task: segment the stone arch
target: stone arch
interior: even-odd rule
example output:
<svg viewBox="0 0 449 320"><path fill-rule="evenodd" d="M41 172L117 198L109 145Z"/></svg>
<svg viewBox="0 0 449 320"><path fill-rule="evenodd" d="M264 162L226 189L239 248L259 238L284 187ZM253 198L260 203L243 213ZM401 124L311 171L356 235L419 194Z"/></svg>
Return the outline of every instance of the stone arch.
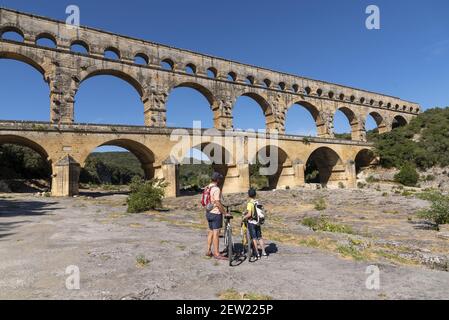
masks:
<svg viewBox="0 0 449 320"><path fill-rule="evenodd" d="M51 94L50 78L49 75L50 74L49 70L50 66L40 61L35 60L36 56L30 54L30 56L24 54L13 52L4 51L0 51L0 59L13 60L27 65L38 71L38 73L42 75L42 79L46 84L42 90L46 90L45 96L41 99L47 99L47 111L46 116L42 118L39 116L33 116L33 118L28 118L29 115L23 119L33 120L42 120L47 121L48 118L52 119L53 112L52 103L52 99L47 97ZM13 77L12 73L10 76ZM38 100L43 101L45 100Z"/></svg>
<svg viewBox="0 0 449 320"><path fill-rule="evenodd" d="M379 113L375 111L369 112L365 119L365 126L366 128L366 123L369 115L370 116L374 119L374 120L377 126L378 133L385 133L387 130L384 117Z"/></svg>
<svg viewBox="0 0 449 320"><path fill-rule="evenodd" d="M144 101L143 103L145 91L140 82L131 75L122 71L111 69L96 69L92 68L81 74L79 78L73 78L76 80L72 80L73 92L73 101L76 101L76 96L81 88L83 83L92 78L99 76L111 76L124 81L130 85L138 95L140 102L142 106L142 123L144 123L145 116L144 114L145 110ZM72 119L77 119L76 109L78 104L74 103L73 108L72 115Z"/></svg>
<svg viewBox="0 0 449 320"><path fill-rule="evenodd" d="M58 46L57 36L49 32L43 32L39 34L38 34L35 39L35 44L38 44L38 41L44 39L49 40L53 43L55 48L59 47Z"/></svg>
<svg viewBox="0 0 449 320"><path fill-rule="evenodd" d="M259 94L254 92L245 92L240 95L240 98L241 96L248 97L255 101L261 108L264 115L265 119L266 130L268 131L276 129L276 120L271 106L268 102L266 98ZM238 96L234 103L238 100ZM233 108L234 110L234 105Z"/></svg>
<svg viewBox="0 0 449 320"><path fill-rule="evenodd" d="M115 54L117 56L112 60L121 60L122 56L120 50L117 48L112 46L108 46L103 50L103 54L105 58L107 58L106 56L107 52L111 52Z"/></svg>
<svg viewBox="0 0 449 320"><path fill-rule="evenodd" d="M362 170L367 168L373 165L377 164L377 158L375 154L372 150L368 149L361 149L357 154L354 160L356 169L356 174L359 174Z"/></svg>
<svg viewBox="0 0 449 320"><path fill-rule="evenodd" d="M334 122L335 120L335 116L338 111L341 111L345 116L349 123L351 130L351 140L360 140L359 134L360 128L358 128L359 121L354 111L348 107L343 106L338 108L337 109L334 114Z"/></svg>
<svg viewBox="0 0 449 320"><path fill-rule="evenodd" d="M87 54L91 53L90 52L90 47L87 41L80 39L75 39L77 40L72 40L70 46L72 53L72 47L77 45L83 47L86 51Z"/></svg>
<svg viewBox="0 0 449 320"><path fill-rule="evenodd" d="M163 69L167 70L167 69L171 71L175 70L176 64L173 59L167 57L160 60L160 67ZM165 64L170 68L165 68L164 65Z"/></svg>
<svg viewBox="0 0 449 320"><path fill-rule="evenodd" d="M259 148L256 152L250 159L250 164L254 165L257 164L261 167L262 172L258 174L266 175L268 179L268 188L271 189L283 188L296 186L298 184L294 179L293 164L286 151L282 148L275 145L266 145Z"/></svg>
<svg viewBox="0 0 449 320"><path fill-rule="evenodd" d="M4 51L0 51L0 59L7 59L19 61L27 64L31 66L41 73L44 77L46 75L47 71L42 61L36 61L34 54L33 57L29 57L21 53ZM47 83L49 82L45 79Z"/></svg>
<svg viewBox="0 0 449 320"><path fill-rule="evenodd" d="M312 118L315 123L318 138L319 137L327 136L326 135L325 123L324 121L320 111L316 106L311 103L307 102L303 100L299 100L289 105L286 112L296 105L300 107L302 107L309 112L312 117Z"/></svg>
<svg viewBox="0 0 449 320"><path fill-rule="evenodd" d="M406 126L408 123L407 119L404 117L400 115L396 115L393 119L392 124L392 128L393 130L400 127Z"/></svg>
<svg viewBox="0 0 449 320"><path fill-rule="evenodd" d="M22 136L10 135L0 135L0 145L5 144L14 144L24 146L29 148L33 150L39 154L44 159L51 164L53 159L50 158L49 154L45 148L40 144L39 143L28 138L20 137Z"/></svg>
<svg viewBox="0 0 449 320"><path fill-rule="evenodd" d="M192 75L196 75L197 73L198 68L197 67L194 63L188 62L185 66L184 72Z"/></svg>
<svg viewBox="0 0 449 320"><path fill-rule="evenodd" d="M48 182L50 187L52 183L52 176L55 171L54 166L58 159L51 157L44 146L37 142L31 139L15 135L0 135L0 146L7 144L29 148L38 154L41 158L46 167L38 168L41 169L33 172L27 170L30 174L37 175ZM2 165L2 170L6 170L5 169Z"/></svg>
<svg viewBox="0 0 449 320"><path fill-rule="evenodd" d="M134 59L134 63L136 63L138 59L141 59L146 63L141 65L149 65L150 61L150 60L149 56L145 53L141 52L138 52L133 55ZM138 62L137 64L139 64Z"/></svg>
<svg viewBox="0 0 449 320"><path fill-rule="evenodd" d="M144 90L142 84L135 78L131 75L122 71L118 70L110 69L96 69L92 70L88 70L86 74L82 75L82 76L79 82L79 86L85 81L96 76L107 75L116 77L128 83L132 86L133 86L140 96L141 97L143 96Z"/></svg>
<svg viewBox="0 0 449 320"><path fill-rule="evenodd" d="M209 78L216 79L219 75L218 69L214 67L209 67L206 71L207 75Z"/></svg>
<svg viewBox="0 0 449 320"><path fill-rule="evenodd" d="M8 32L12 32L17 34L21 36L24 42L25 38L25 34L24 31L20 28L16 26L5 26L1 28L0 29L0 39L2 39L3 34L7 33Z"/></svg>
<svg viewBox="0 0 449 320"><path fill-rule="evenodd" d="M310 173L310 171L316 170L318 173L314 180L309 177L308 182L315 182L319 183L323 186L327 186L329 185L336 186L340 182L346 180L345 177L346 170L343 161L339 154L334 150L328 147L319 147L312 152L308 158L306 165L306 173Z"/></svg>
<svg viewBox="0 0 449 320"><path fill-rule="evenodd" d="M83 168L85 166L88 156L96 149L100 147L109 146L114 146L122 148L127 150L133 154L140 161L143 170L145 174L145 179L152 179L155 175L154 167L155 157L153 151L143 144L139 142L133 140L127 139L116 139L106 141L97 145L81 156L80 160L80 164Z"/></svg>
<svg viewBox="0 0 449 320"><path fill-rule="evenodd" d="M218 102L212 91L207 87L195 82L191 82L187 81L188 82L182 82L178 83L171 88L168 92L168 100L170 97L170 93L174 90L180 88L187 88L192 89L197 92L201 94L207 101L213 114L214 119L214 127L218 129L220 128L219 120L221 116L222 111Z"/></svg>
<svg viewBox="0 0 449 320"><path fill-rule="evenodd" d="M235 168L233 163L232 154L228 149L219 142L211 140L213 141L205 141L198 144L194 145L188 150L181 150L184 151L189 151L193 149L196 149L202 152L208 159L213 169L213 171L218 172L223 175L224 178L221 186L224 192L232 191L233 186L226 186L227 182L227 178L229 170L234 170ZM177 167L180 163L187 164L182 162L186 156L186 154L171 155L170 163ZM176 189L175 193L180 194L179 174L179 170L177 168L175 171L175 181Z"/></svg>

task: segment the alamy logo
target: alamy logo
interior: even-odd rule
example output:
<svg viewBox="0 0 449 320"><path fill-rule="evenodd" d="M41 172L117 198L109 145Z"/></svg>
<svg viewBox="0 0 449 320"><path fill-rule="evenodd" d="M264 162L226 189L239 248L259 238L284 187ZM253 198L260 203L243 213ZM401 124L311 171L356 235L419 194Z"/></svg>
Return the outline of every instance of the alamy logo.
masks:
<svg viewBox="0 0 449 320"><path fill-rule="evenodd" d="M77 27L81 26L80 25L80 9L78 6L74 5L68 5L66 9L66 14L68 14L68 16L66 20L66 24L70 26Z"/></svg>
<svg viewBox="0 0 449 320"><path fill-rule="evenodd" d="M80 290L80 270L78 266L71 265L66 268L65 273L65 274L69 276L66 278L66 289L69 290Z"/></svg>
<svg viewBox="0 0 449 320"><path fill-rule="evenodd" d="M380 9L378 6L374 5L369 5L366 9L366 14L368 14L369 15L366 20L365 24L367 29L370 30L379 30L380 28Z"/></svg>
<svg viewBox="0 0 449 320"><path fill-rule="evenodd" d="M367 289L370 290L379 290L380 288L380 270L377 266L373 265L371 265L366 268L365 274L369 275L368 276L365 283Z"/></svg>

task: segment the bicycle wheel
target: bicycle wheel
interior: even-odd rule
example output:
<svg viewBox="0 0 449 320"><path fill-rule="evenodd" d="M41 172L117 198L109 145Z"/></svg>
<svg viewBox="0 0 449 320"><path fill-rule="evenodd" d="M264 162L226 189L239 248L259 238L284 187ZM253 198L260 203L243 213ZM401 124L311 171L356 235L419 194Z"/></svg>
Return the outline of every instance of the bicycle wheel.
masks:
<svg viewBox="0 0 449 320"><path fill-rule="evenodd" d="M233 257L233 246L232 235L232 231L230 227L229 226L227 230L228 248L227 246L228 252L228 259L230 267L232 265Z"/></svg>
<svg viewBox="0 0 449 320"><path fill-rule="evenodd" d="M248 262L251 262L252 254L253 256L252 247L252 240L250 235L249 228L247 228L246 236L247 238L247 252Z"/></svg>

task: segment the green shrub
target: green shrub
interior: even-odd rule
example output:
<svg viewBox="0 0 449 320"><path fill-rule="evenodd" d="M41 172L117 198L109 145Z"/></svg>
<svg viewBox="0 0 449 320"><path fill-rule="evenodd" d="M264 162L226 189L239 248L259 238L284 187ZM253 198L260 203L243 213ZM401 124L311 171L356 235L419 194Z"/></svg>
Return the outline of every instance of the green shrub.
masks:
<svg viewBox="0 0 449 320"><path fill-rule="evenodd" d="M423 200L431 201L435 201L439 199L443 196L442 195L440 192L433 190L424 190L426 191L416 194L416 197Z"/></svg>
<svg viewBox="0 0 449 320"><path fill-rule="evenodd" d="M417 185L419 179L419 175L415 167L409 164L404 164L406 165L402 166L400 172L396 174L394 178L396 183L397 182L405 186L407 186L412 187Z"/></svg>
<svg viewBox="0 0 449 320"><path fill-rule="evenodd" d="M308 227L314 231L323 231L337 233L353 234L354 233L351 227L344 225L333 223L326 217L305 217L301 222L303 225Z"/></svg>
<svg viewBox="0 0 449 320"><path fill-rule="evenodd" d="M327 204L325 199L321 197L321 198L316 199L314 202L314 206L315 210L320 211L322 211L326 209L327 208Z"/></svg>
<svg viewBox="0 0 449 320"><path fill-rule="evenodd" d="M338 184L339 189L345 189L345 187L344 183L340 182Z"/></svg>
<svg viewBox="0 0 449 320"><path fill-rule="evenodd" d="M140 255L136 257L136 264L137 266L142 268L147 266L150 262L144 255Z"/></svg>
<svg viewBox="0 0 449 320"><path fill-rule="evenodd" d="M370 175L372 176L369 176L366 180L367 183L375 183L380 181L379 179L374 177L375 176Z"/></svg>
<svg viewBox="0 0 449 320"><path fill-rule="evenodd" d="M445 224L449 223L449 196L445 196L440 194L439 195L435 193L431 197L432 204L430 208L422 210L418 213L418 217L431 221L438 225Z"/></svg>
<svg viewBox="0 0 449 320"><path fill-rule="evenodd" d="M130 190L131 192L127 200L128 208L128 213L138 213L162 207L162 201L165 195L165 189L168 184L162 179L156 179L145 181L138 177L134 177L130 185Z"/></svg>

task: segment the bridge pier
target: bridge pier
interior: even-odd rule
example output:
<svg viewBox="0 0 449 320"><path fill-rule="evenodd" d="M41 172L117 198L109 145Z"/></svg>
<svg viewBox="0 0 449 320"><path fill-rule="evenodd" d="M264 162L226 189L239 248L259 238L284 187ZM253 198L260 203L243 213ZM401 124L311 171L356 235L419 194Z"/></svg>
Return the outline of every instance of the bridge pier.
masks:
<svg viewBox="0 0 449 320"><path fill-rule="evenodd" d="M282 189L300 187L305 185L305 169L304 165L301 161L297 161L290 165L283 166L280 170L276 184L277 185L272 185L270 180L270 187L277 189Z"/></svg>
<svg viewBox="0 0 449 320"><path fill-rule="evenodd" d="M179 165L175 164L170 161L166 161L159 167L154 167L154 178L160 179L164 179L168 184L165 190L165 196L168 198L175 197L179 196L179 178L178 180Z"/></svg>
<svg viewBox="0 0 449 320"><path fill-rule="evenodd" d="M224 176L224 180L222 188L222 192L225 194L232 193L246 193L250 187L250 175L249 164L239 164L235 165L225 166L220 166L215 169ZM227 167L224 169L223 167Z"/></svg>
<svg viewBox="0 0 449 320"><path fill-rule="evenodd" d="M351 160L348 160L346 166L347 183L346 187L349 188L356 188L357 186L357 182L356 165L355 161Z"/></svg>
<svg viewBox="0 0 449 320"><path fill-rule="evenodd" d="M80 164L75 161L70 155L67 155L62 158L54 165L53 170L54 173L52 177L52 191L51 189L52 196L59 197L71 197L79 194L79 188Z"/></svg>

